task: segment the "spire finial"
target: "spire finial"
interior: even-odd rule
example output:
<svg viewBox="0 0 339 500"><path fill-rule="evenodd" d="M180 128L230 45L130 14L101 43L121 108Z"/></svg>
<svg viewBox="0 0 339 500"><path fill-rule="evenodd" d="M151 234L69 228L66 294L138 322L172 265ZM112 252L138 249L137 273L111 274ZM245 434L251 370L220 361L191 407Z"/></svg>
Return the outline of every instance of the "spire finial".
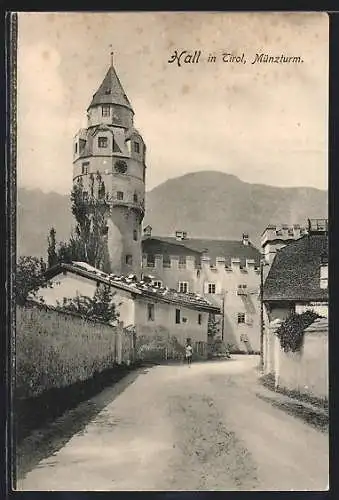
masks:
<svg viewBox="0 0 339 500"><path fill-rule="evenodd" d="M109 45L109 46L111 50L110 55L110 64L112 68L113 66L113 60L114 52L112 50L113 46L112 48L112 44Z"/></svg>

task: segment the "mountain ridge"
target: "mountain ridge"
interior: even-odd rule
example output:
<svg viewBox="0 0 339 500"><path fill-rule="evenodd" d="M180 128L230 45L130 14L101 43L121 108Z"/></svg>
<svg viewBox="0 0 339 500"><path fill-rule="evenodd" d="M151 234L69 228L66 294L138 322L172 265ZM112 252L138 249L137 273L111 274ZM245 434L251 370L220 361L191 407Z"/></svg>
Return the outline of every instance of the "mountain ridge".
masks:
<svg viewBox="0 0 339 500"><path fill-rule="evenodd" d="M243 232L249 233L252 244L259 245L260 235L267 225L272 223L305 224L308 218L327 217L327 191L311 187L282 187L246 182L234 175L216 171L200 171L170 179L146 192L146 214L143 224L152 226L152 234L160 236L173 236L176 230L188 231L188 237L240 240ZM30 189L18 187L17 228L17 255L33 255L46 257L48 230L53 226L56 230L57 241L68 240L73 223L70 207L70 196L53 192L45 193L39 188Z"/></svg>

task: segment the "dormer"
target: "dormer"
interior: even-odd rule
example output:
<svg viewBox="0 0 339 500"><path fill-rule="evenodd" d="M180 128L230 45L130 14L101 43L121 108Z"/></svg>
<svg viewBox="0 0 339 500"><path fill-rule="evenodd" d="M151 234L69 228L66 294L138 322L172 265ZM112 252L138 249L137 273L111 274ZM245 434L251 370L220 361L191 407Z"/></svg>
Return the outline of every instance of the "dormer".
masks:
<svg viewBox="0 0 339 500"><path fill-rule="evenodd" d="M136 159L144 162L145 158L145 152L146 150L144 142L140 133L134 128L130 128L132 129L127 130L125 139L128 150L131 157Z"/></svg>
<svg viewBox="0 0 339 500"><path fill-rule="evenodd" d="M86 147L87 133L86 129L80 129L79 131L74 138L73 143L73 161L75 161L80 157L84 155L85 149Z"/></svg>

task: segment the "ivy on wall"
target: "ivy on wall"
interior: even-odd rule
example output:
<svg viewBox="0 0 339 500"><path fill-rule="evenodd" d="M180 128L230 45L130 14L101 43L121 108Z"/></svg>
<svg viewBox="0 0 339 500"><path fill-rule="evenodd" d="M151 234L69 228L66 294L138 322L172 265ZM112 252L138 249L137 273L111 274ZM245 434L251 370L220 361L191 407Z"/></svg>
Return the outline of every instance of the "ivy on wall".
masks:
<svg viewBox="0 0 339 500"><path fill-rule="evenodd" d="M286 352L299 352L303 344L304 334L304 330L313 323L320 315L311 310L309 310L301 314L294 313L289 316L279 327L276 332L277 335L280 341L281 348Z"/></svg>

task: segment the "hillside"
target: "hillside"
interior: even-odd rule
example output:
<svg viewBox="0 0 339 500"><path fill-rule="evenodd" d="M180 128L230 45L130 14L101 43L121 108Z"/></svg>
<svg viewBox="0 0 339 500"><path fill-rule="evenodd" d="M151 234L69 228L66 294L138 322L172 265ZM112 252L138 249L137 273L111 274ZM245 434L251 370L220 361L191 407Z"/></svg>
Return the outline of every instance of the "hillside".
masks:
<svg viewBox="0 0 339 500"><path fill-rule="evenodd" d="M146 194L146 216L143 225L150 224L155 235L173 235L176 229L188 231L188 236L233 239L240 239L243 232L248 232L253 243L259 245L260 235L268 223L304 223L308 217L327 217L327 191L304 187L294 188L282 188L264 185L246 183L234 176L223 173L207 171L190 174L164 182ZM48 231L51 226L55 226L58 241L68 239L72 223L72 216L70 210L69 196L52 193L46 194L39 190L22 189L18 189L17 235L19 255L31 255L46 256Z"/></svg>

